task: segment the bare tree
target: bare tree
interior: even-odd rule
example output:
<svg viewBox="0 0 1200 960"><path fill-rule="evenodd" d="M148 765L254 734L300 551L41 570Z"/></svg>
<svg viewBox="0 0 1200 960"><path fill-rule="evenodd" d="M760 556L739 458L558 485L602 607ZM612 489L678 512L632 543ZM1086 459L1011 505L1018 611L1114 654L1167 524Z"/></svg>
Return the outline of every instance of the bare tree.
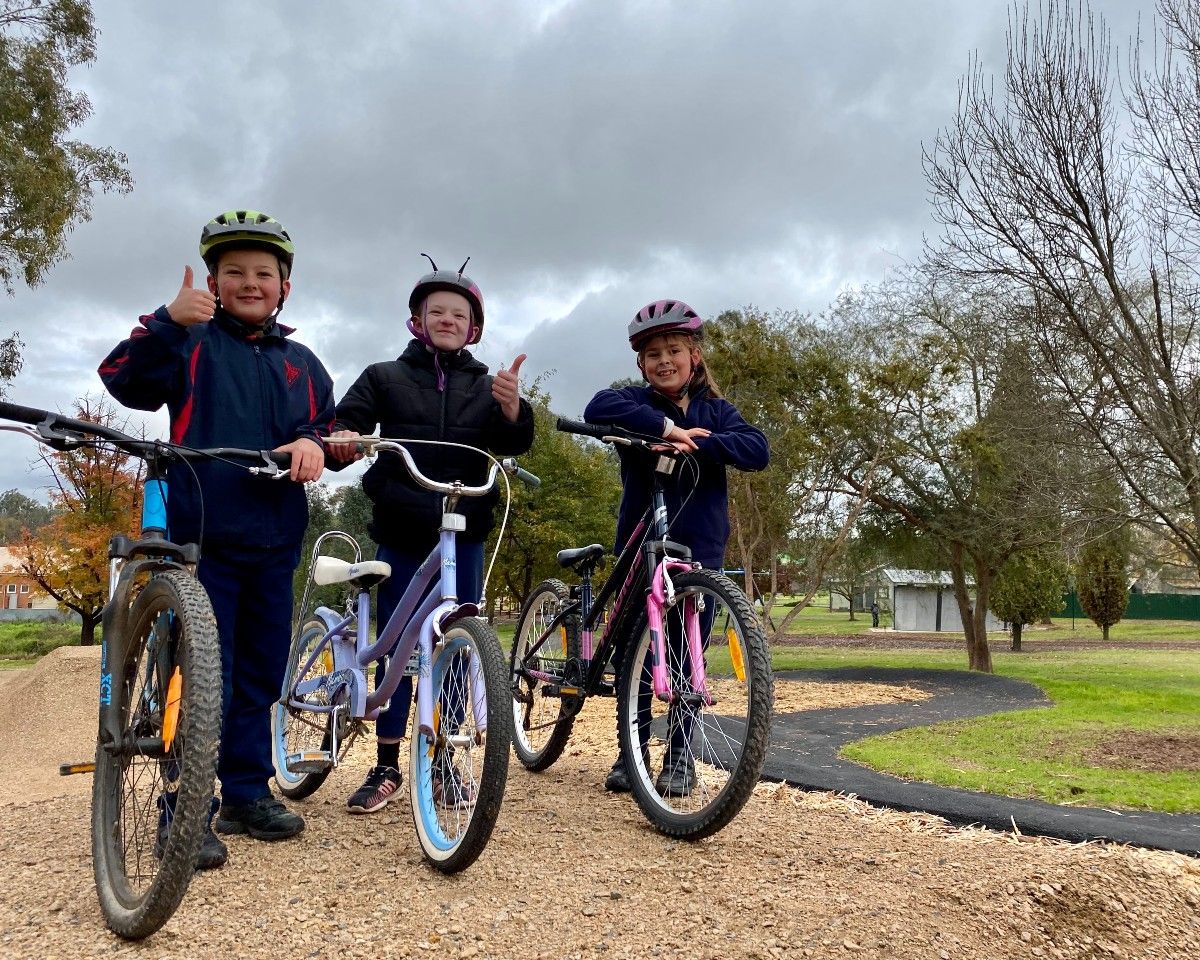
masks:
<svg viewBox="0 0 1200 960"><path fill-rule="evenodd" d="M934 276L963 278L1017 306L1011 316L1022 324L1079 443L1106 459L1127 490L1135 522L1160 528L1200 566L1200 342L1197 337L1197 247L1200 225L1200 0L1163 0L1157 37L1162 46L1152 71L1142 72L1139 40L1132 41L1131 94L1124 98L1114 77L1116 61L1108 28L1085 4L1047 0L1034 15L1027 6L1015 7L1010 17L1007 66L999 92L976 59L960 85L957 115L923 157L942 234L927 245L927 268Z"/></svg>

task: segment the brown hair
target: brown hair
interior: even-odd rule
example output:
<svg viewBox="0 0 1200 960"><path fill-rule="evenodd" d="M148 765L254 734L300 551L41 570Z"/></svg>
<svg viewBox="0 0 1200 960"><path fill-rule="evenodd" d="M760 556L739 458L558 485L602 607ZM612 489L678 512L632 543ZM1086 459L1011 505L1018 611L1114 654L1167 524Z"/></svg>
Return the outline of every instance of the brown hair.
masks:
<svg viewBox="0 0 1200 960"><path fill-rule="evenodd" d="M676 337L686 341L690 347L699 352L700 356L688 385L688 393L704 385L712 397L720 399L723 395L709 372L703 356L702 337L694 332L674 330L648 337L637 350L637 363L640 371L645 379L644 356L649 343L661 337L665 340L669 338Z"/></svg>

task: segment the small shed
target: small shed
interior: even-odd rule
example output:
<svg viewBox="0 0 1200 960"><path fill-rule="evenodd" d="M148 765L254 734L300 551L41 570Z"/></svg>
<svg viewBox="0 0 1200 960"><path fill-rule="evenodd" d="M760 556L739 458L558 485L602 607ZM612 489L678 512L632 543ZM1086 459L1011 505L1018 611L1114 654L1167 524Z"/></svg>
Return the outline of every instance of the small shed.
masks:
<svg viewBox="0 0 1200 960"><path fill-rule="evenodd" d="M951 574L947 571L930 571L884 567L874 572L882 593L885 589L892 615L892 629L902 631L927 632L963 632L963 626L954 592ZM989 610L986 616L986 630L1000 632L1006 628Z"/></svg>

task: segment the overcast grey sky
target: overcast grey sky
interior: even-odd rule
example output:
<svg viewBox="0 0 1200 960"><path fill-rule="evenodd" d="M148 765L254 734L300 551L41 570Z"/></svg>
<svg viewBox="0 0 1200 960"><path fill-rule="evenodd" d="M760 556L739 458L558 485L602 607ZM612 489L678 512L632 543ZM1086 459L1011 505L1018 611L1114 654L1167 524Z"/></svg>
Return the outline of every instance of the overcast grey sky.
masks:
<svg viewBox="0 0 1200 960"><path fill-rule="evenodd" d="M959 78L976 51L987 69L1002 72L1007 6L998 0L890 0L886 2L571 2L410 3L218 2L196 5L98 0L98 62L75 75L96 109L81 138L126 152L136 185L131 195L97 197L93 219L70 236L71 256L37 288L0 298L0 337L17 329L26 343L25 368L9 390L12 400L67 411L77 396L103 393L95 366L144 313L175 297L186 263L200 270L197 241L203 223L222 210L246 207L267 211L285 223L297 245L293 293L282 316L327 364L340 396L366 364L401 353L408 290L426 267L423 250L447 267L472 257L468 272L483 289L488 320L478 356L494 368L526 351L523 378L543 375L557 412L576 416L594 391L636 371L623 334L628 319L646 300L684 298L707 317L738 305L819 310L844 288L874 281L919 253L922 234L932 231L920 152L953 117ZM39 495L32 443L0 433L0 486ZM1128 35L1152 12L1152 0L1101 0L1123 55ZM166 414L132 417L165 436Z"/></svg>

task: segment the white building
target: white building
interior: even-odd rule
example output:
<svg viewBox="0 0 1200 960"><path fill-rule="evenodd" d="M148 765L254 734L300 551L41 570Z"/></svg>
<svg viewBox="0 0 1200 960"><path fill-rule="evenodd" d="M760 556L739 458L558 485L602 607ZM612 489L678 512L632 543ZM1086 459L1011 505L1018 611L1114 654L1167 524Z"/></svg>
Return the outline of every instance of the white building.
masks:
<svg viewBox="0 0 1200 960"><path fill-rule="evenodd" d="M874 571L868 579L876 585L874 589L882 607L886 604L892 612L892 629L900 631L925 632L963 632L963 625L954 593L951 575L948 571L932 571L890 568L885 567ZM988 610L986 617L987 632L1002 632L1005 625ZM873 587L867 587L865 598L868 604Z"/></svg>

